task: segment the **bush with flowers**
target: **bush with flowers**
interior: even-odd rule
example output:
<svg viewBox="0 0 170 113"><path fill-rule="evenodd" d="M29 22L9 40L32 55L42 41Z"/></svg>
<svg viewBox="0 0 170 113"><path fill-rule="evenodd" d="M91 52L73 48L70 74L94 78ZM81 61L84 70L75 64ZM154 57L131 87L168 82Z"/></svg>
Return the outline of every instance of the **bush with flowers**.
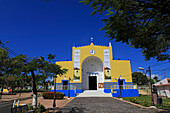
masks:
<svg viewBox="0 0 170 113"><path fill-rule="evenodd" d="M43 95L42 95L44 99L53 99L54 97L54 92L44 92ZM58 99L63 99L65 95L63 94L65 93L57 92L56 91L55 98Z"/></svg>

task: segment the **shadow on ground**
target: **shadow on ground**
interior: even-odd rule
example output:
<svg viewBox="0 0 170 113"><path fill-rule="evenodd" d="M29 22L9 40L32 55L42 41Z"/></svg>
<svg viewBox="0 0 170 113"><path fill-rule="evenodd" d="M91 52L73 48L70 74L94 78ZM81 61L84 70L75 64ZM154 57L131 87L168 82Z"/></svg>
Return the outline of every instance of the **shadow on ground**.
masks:
<svg viewBox="0 0 170 113"><path fill-rule="evenodd" d="M64 107L60 109L58 108L52 109L54 108L50 108L47 110L53 110L58 111L54 113L63 113L63 111L69 113L84 113L86 110L86 108L79 108L77 107L65 108ZM55 112L51 112L49 113L53 113Z"/></svg>

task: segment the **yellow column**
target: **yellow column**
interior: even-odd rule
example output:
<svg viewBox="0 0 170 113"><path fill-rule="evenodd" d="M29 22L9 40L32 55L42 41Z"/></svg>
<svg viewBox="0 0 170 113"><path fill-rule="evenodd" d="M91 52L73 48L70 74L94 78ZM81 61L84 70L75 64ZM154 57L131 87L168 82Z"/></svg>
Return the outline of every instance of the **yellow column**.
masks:
<svg viewBox="0 0 170 113"><path fill-rule="evenodd" d="M76 92L76 87L75 89L75 94Z"/></svg>

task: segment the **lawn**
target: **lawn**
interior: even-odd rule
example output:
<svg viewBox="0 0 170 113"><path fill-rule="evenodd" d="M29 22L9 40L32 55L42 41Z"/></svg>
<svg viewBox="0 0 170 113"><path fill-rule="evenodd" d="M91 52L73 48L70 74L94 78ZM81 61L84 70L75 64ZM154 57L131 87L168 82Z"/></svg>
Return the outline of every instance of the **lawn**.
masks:
<svg viewBox="0 0 170 113"><path fill-rule="evenodd" d="M147 107L151 106L151 96L140 95L139 97L123 97L123 100L125 100L135 103L139 104L143 106L147 106ZM164 99L162 100L163 102L163 109L170 109L170 99ZM154 105L158 107L158 108L162 108L162 106L160 106Z"/></svg>

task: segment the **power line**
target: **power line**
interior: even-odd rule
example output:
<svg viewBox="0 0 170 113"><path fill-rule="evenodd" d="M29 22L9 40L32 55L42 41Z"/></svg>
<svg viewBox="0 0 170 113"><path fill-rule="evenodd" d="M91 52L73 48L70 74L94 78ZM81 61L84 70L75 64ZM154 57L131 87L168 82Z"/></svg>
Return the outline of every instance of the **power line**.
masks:
<svg viewBox="0 0 170 113"><path fill-rule="evenodd" d="M16 56L19 56L19 54L18 54L14 51L9 48L7 48L7 46L3 43L0 41L0 43L1 47L5 49L9 52Z"/></svg>
<svg viewBox="0 0 170 113"><path fill-rule="evenodd" d="M164 64L169 63L170 63L170 62L164 62L164 63L151 65L151 67Z"/></svg>
<svg viewBox="0 0 170 113"><path fill-rule="evenodd" d="M161 69L153 70L151 71L161 71L170 70L170 67L169 67L165 69Z"/></svg>
<svg viewBox="0 0 170 113"><path fill-rule="evenodd" d="M166 72L164 70L164 77L167 78Z"/></svg>
<svg viewBox="0 0 170 113"><path fill-rule="evenodd" d="M161 75L165 72L160 71L162 72L157 73L155 74Z"/></svg>

